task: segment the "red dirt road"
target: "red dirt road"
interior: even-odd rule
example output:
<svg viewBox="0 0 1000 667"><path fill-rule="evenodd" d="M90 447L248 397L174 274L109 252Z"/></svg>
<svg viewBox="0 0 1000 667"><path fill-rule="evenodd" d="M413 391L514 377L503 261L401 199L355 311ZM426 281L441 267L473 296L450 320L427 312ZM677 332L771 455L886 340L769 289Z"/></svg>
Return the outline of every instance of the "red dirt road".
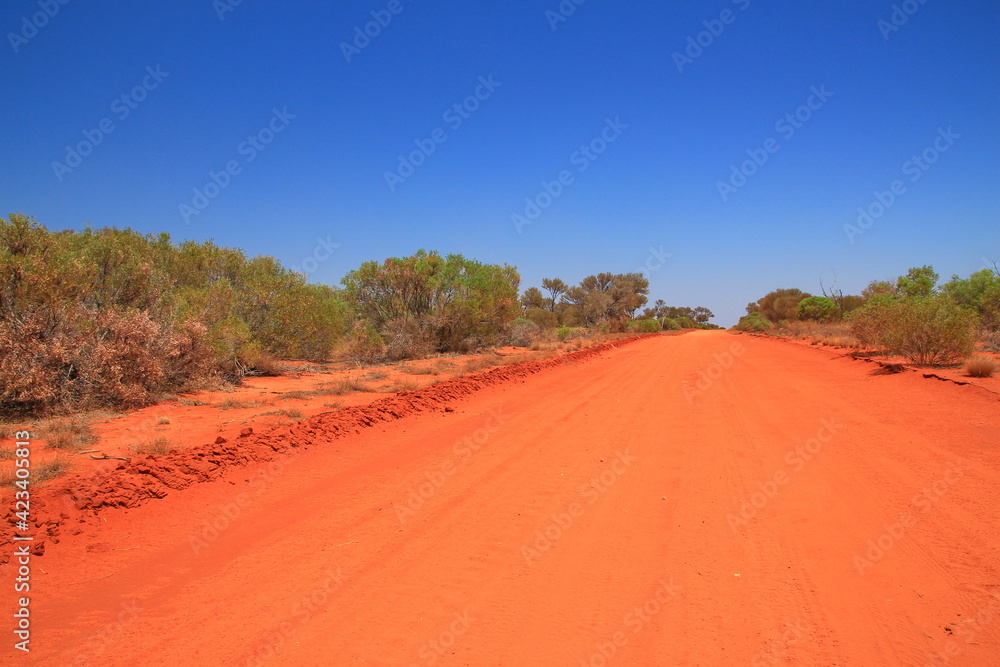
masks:
<svg viewBox="0 0 1000 667"><path fill-rule="evenodd" d="M69 535L32 561L32 653L19 654L6 628L5 662L63 665L737 665L1000 665L1000 400L986 389L923 379L918 374L870 375L873 365L782 342L716 331L641 340L577 364L562 366L455 401L451 411L419 414L185 489L133 510L105 510L98 530Z"/></svg>

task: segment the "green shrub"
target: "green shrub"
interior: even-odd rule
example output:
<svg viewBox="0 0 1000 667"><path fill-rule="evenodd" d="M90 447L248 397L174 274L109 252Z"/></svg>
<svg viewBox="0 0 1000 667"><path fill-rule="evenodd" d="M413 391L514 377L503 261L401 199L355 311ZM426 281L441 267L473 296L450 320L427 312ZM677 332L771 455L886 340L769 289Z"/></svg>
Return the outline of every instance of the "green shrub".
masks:
<svg viewBox="0 0 1000 667"><path fill-rule="evenodd" d="M768 330L773 324L768 320L758 311L755 311L742 317L734 328L739 331L758 332L762 332Z"/></svg>
<svg viewBox="0 0 1000 667"><path fill-rule="evenodd" d="M850 314L849 319L852 331L861 342L869 346L885 348L890 354L902 356L919 365L944 365L956 363L970 355L975 346L977 317L973 311L960 306L946 295L895 297L890 296L874 297L866 305Z"/></svg>
<svg viewBox="0 0 1000 667"><path fill-rule="evenodd" d="M665 318L663 322L662 329L665 330L681 330L682 328L680 324L676 319L672 318Z"/></svg>
<svg viewBox="0 0 1000 667"><path fill-rule="evenodd" d="M837 305L832 299L822 296L811 296L799 301L797 308L797 315L799 319L827 322L836 318L838 311Z"/></svg>
<svg viewBox="0 0 1000 667"><path fill-rule="evenodd" d="M557 338L561 341L565 341L575 337L576 333L575 328L571 327L559 327L556 331Z"/></svg>
<svg viewBox="0 0 1000 667"><path fill-rule="evenodd" d="M638 320L634 320L630 322L633 326L630 330L640 333L658 333L662 330L659 321L652 319L642 319Z"/></svg>

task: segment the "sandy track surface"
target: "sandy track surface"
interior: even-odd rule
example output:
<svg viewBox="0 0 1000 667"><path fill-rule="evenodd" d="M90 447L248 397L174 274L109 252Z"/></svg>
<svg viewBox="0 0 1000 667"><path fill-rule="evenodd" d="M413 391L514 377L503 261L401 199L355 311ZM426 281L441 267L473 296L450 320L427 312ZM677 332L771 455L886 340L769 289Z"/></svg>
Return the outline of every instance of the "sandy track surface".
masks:
<svg viewBox="0 0 1000 667"><path fill-rule="evenodd" d="M786 343L718 332L646 339L453 401L448 412L421 413L262 464L244 467L131 510L105 510L96 530L68 531L34 563L32 651L16 660L58 665L774 665L1000 665L1000 401L985 389L925 379L913 374L871 375L872 366Z"/></svg>

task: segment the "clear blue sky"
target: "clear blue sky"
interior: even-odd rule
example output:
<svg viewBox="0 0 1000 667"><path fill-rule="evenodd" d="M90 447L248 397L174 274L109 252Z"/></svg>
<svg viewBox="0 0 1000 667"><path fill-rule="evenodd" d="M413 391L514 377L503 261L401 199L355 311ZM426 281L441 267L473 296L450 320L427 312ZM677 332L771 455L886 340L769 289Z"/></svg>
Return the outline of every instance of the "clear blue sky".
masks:
<svg viewBox="0 0 1000 667"><path fill-rule="evenodd" d="M975 272L984 256L1000 256L1000 5L984 0L906 0L913 15L893 14L893 2L849 0L833 3L749 0L676 3L586 1L557 23L560 1L266 3L258 0L170 3L51 1L49 18L36 0L8 0L1 13L3 90L0 195L5 211L30 213L48 227L118 226L235 246L310 270L313 281L334 283L363 261L433 249L519 267L525 288L553 276L574 283L589 273L633 271L661 249L672 256L651 274L652 299L714 309L719 323L732 325L748 302L779 286L818 292L819 277L837 274L846 292L857 292L872 279L894 277L911 265L933 264L943 276ZM518 232L511 218L565 170L568 184L538 217ZM844 228L896 181L900 195L852 244ZM436 132L440 143L413 174L390 189L384 174ZM195 205L194 193L231 162L235 173L199 213L182 216L180 204ZM724 199L718 188L749 151L768 160ZM372 11L389 23L347 60L342 45L373 19ZM707 29L701 53L679 67L675 56ZM577 150L602 136L614 139L593 162ZM465 118L444 112L478 91L482 98ZM74 168L66 147L96 143ZM935 164L906 164L927 149ZM798 110L803 122L775 124ZM316 240L339 245L329 253ZM480 87L480 76L500 86Z"/></svg>

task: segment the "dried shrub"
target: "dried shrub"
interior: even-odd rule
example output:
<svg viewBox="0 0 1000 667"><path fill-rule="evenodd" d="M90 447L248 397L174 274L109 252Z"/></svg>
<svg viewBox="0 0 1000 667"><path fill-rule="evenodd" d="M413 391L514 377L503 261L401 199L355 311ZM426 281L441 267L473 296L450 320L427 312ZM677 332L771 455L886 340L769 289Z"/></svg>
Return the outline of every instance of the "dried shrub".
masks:
<svg viewBox="0 0 1000 667"><path fill-rule="evenodd" d="M165 455L171 452L174 448L173 444L168 438L156 438L145 442L134 445L130 448L137 454L144 455Z"/></svg>
<svg viewBox="0 0 1000 667"><path fill-rule="evenodd" d="M45 439L49 448L71 450L78 450L97 442L98 438L87 422L82 419L77 418L66 420L53 420L40 424L39 435Z"/></svg>
<svg viewBox="0 0 1000 667"><path fill-rule="evenodd" d="M974 356L966 363L965 368L966 373L971 377L986 378L992 377L1000 368L1000 364L994 359L982 356Z"/></svg>
<svg viewBox="0 0 1000 667"><path fill-rule="evenodd" d="M382 337L385 342L385 355L389 360L394 361L409 359L421 359L431 355L436 351L437 345L434 329L428 321L421 321L414 318L408 319L397 318L386 322L381 331Z"/></svg>

